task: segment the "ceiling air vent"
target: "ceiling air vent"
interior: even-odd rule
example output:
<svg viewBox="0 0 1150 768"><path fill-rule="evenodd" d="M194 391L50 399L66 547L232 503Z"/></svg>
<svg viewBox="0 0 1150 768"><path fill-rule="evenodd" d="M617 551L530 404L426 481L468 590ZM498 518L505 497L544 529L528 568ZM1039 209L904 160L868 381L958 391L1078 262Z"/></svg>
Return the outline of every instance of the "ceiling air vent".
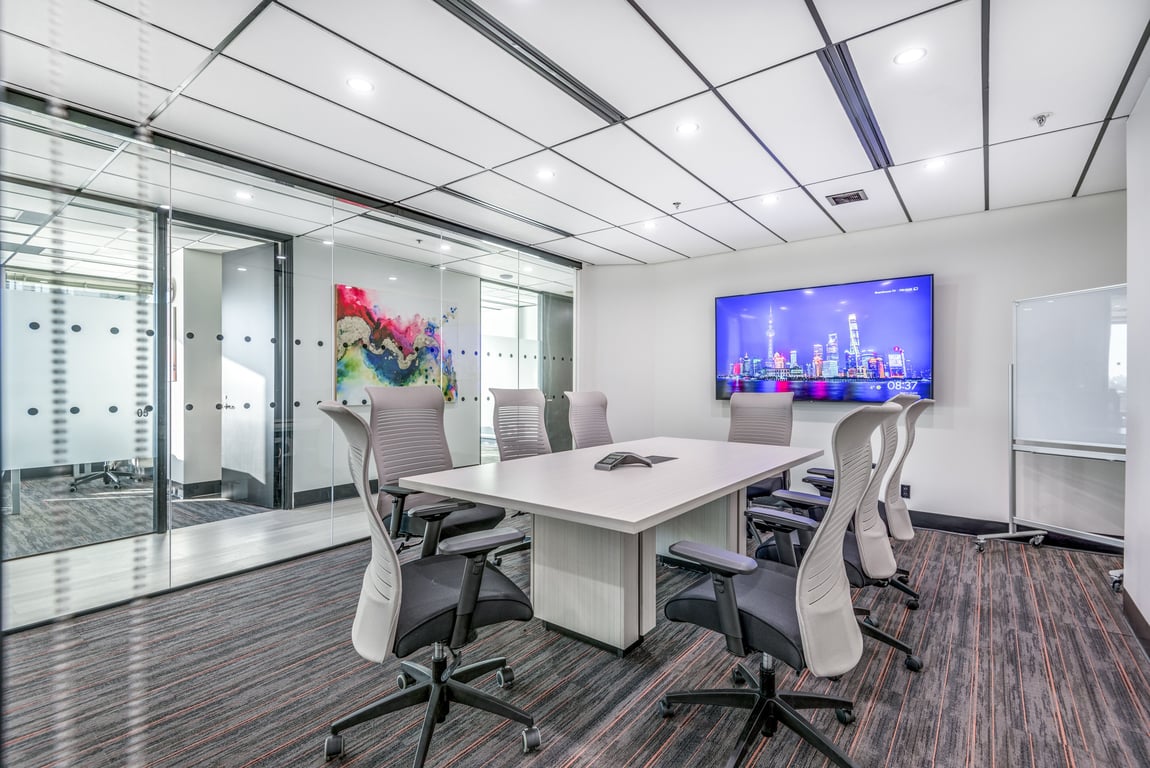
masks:
<svg viewBox="0 0 1150 768"><path fill-rule="evenodd" d="M853 191L828 195L826 197L832 206L863 201L868 199L864 190Z"/></svg>

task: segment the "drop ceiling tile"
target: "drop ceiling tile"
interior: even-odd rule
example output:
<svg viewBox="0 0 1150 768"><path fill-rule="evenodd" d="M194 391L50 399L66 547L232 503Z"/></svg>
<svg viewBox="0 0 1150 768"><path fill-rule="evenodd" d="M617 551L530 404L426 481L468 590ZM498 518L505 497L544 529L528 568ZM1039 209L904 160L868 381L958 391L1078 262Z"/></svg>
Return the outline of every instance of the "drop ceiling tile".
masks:
<svg viewBox="0 0 1150 768"><path fill-rule="evenodd" d="M9 2L4 4L4 13L0 20L5 31L43 45L56 48L86 61L169 89L178 86L208 55L209 49L188 42L149 25L143 25L135 18L90 0L54 0L54 2ZM141 45L146 45L147 55L140 55Z"/></svg>
<svg viewBox="0 0 1150 768"><path fill-rule="evenodd" d="M228 47L228 55L408 134L488 167L537 151L539 145L468 106L289 11L273 4ZM354 92L347 85L347 79L355 77L374 84L374 90L368 93ZM301 46L312 53L304 58L298 54ZM283 46L282 40L293 40L293 46Z"/></svg>
<svg viewBox="0 0 1150 768"><path fill-rule="evenodd" d="M803 0L773 0L769 4L756 0L726 0L719 6L694 0L640 0L640 5L659 27L714 86L822 48L824 43L816 25Z"/></svg>
<svg viewBox="0 0 1150 768"><path fill-rule="evenodd" d="M49 48L6 34L0 34L0 69L6 82L12 85L99 112L137 121L143 120L164 100L167 91L65 54L53 54Z"/></svg>
<svg viewBox="0 0 1150 768"><path fill-rule="evenodd" d="M461 243L449 233L441 232L438 236L420 229L397 226L389 222L362 216L342 222L336 227L333 239L338 243L345 234L350 232L373 237L380 243L388 243L395 247L409 248L424 252L422 259L434 264L440 261L452 261L475 256L485 252L476 247L471 247Z"/></svg>
<svg viewBox="0 0 1150 768"><path fill-rule="evenodd" d="M645 263L652 263L681 260L685 256L621 228L613 228L580 235L582 239L613 251L624 254Z"/></svg>
<svg viewBox="0 0 1150 768"><path fill-rule="evenodd" d="M778 244L782 241L754 219L733 204L723 204L679 214L675 217L709 236L738 250Z"/></svg>
<svg viewBox="0 0 1150 768"><path fill-rule="evenodd" d="M157 127L178 136L262 161L278 167L385 200L396 200L428 190L429 184L363 160L351 152L344 152L319 145L260 123L187 98L181 97L158 118Z"/></svg>
<svg viewBox="0 0 1150 768"><path fill-rule="evenodd" d="M336 232L334 243L336 263L340 262L342 249L350 248L376 255L383 255L419 264L424 264L433 266L450 265L458 261L431 250L421 247L379 238L370 234L345 230Z"/></svg>
<svg viewBox="0 0 1150 768"><path fill-rule="evenodd" d="M1009 3L991 3L990 36L991 79L989 124L991 144L1103 120L1150 17L1150 5L1140 0L1122 0L1106 4L1107 13L1100 13L1097 5L1071 0L1014 0ZM1032 116L1048 112L1052 114L1044 127L1039 127Z"/></svg>
<svg viewBox="0 0 1150 768"><path fill-rule="evenodd" d="M403 201L404 205L455 222L519 242L530 244L554 239L559 233L533 225L438 191L433 190Z"/></svg>
<svg viewBox="0 0 1150 768"><path fill-rule="evenodd" d="M538 244L539 248L589 264L596 265L634 265L642 262L578 238L564 238Z"/></svg>
<svg viewBox="0 0 1150 768"><path fill-rule="evenodd" d="M703 256L732 251L731 247L710 237L673 217L662 217L628 225L623 228L632 233L689 257Z"/></svg>
<svg viewBox="0 0 1150 768"><path fill-rule="evenodd" d="M811 55L734 83L719 89L756 134L772 151L785 168L803 184L864 172L872 167L817 57Z"/></svg>
<svg viewBox="0 0 1150 768"><path fill-rule="evenodd" d="M794 186L793 181L713 94L705 93L654 111L628 122L630 126L684 167L729 199L740 199ZM699 127L693 133L681 133L680 126L693 125Z"/></svg>
<svg viewBox="0 0 1150 768"><path fill-rule="evenodd" d="M982 211L985 203L983 149L976 149L943 157L892 167L890 171L913 221L917 221Z"/></svg>
<svg viewBox="0 0 1150 768"><path fill-rule="evenodd" d="M1121 118L1110 122L1079 191L1080 195L1096 194L1126 188L1126 172L1127 168L1126 149L1126 132L1127 118Z"/></svg>
<svg viewBox="0 0 1150 768"><path fill-rule="evenodd" d="M246 66L224 58L218 58L183 92L187 96L274 127L289 126L293 133L306 139L353 155L436 186L481 170L479 166L420 141L342 107L332 104Z"/></svg>
<svg viewBox="0 0 1150 768"><path fill-rule="evenodd" d="M153 2L144 4L137 0L100 0L108 5L113 6L140 19L142 9L146 7L146 20L151 24L192 40L210 49L219 43L259 4L257 0L197 0L193 3Z"/></svg>
<svg viewBox="0 0 1150 768"><path fill-rule="evenodd" d="M633 115L703 90L704 84L631 6L617 0L583 0L577 3L552 3L545 6L513 0L477 0L483 8L558 65L626 115Z"/></svg>
<svg viewBox="0 0 1150 768"><path fill-rule="evenodd" d="M839 234L840 230L821 208L800 188L793 188L768 195L769 203L758 197L740 201L736 205L764 225L785 241L791 242L830 235Z"/></svg>
<svg viewBox="0 0 1150 768"><path fill-rule="evenodd" d="M1073 191L1098 133L1099 125L1089 125L990 146L990 206L995 209L1069 197Z"/></svg>
<svg viewBox="0 0 1150 768"><path fill-rule="evenodd" d="M982 143L981 39L980 5L966 1L857 38L849 44L849 50L894 162L899 165L979 147ZM893 60L898 53L913 48L925 48L928 52L925 58L912 64L898 65Z"/></svg>
<svg viewBox="0 0 1150 768"><path fill-rule="evenodd" d="M564 144L555 148L558 153L617 185L629 190L646 202L666 213L689 210L723 202L722 198L667 158L624 125L618 125Z"/></svg>
<svg viewBox="0 0 1150 768"><path fill-rule="evenodd" d="M616 225L661 215L659 211L631 194L601 178L554 152L546 150L499 167L498 173L610 223ZM540 178L540 172L546 170L553 174L545 178Z"/></svg>
<svg viewBox="0 0 1150 768"><path fill-rule="evenodd" d="M953 0L871 0L861 3L856 0L815 0L815 5L832 41L836 43L923 12L945 4ZM978 3L967 2L974 5Z"/></svg>
<svg viewBox="0 0 1150 768"><path fill-rule="evenodd" d="M609 223L545 196L512 180L491 172L486 172L452 184L449 188L530 219L564 231L572 235L604 228Z"/></svg>
<svg viewBox="0 0 1150 768"><path fill-rule="evenodd" d="M437 5L425 0L393 0L387 3L365 3L360 0L287 0L283 3L375 53L391 63L440 88L495 119L547 146L604 126L604 121Z"/></svg>
<svg viewBox="0 0 1150 768"><path fill-rule="evenodd" d="M809 190L821 204L825 203L833 217L849 232L905 223L907 219L884 172L879 170L809 186ZM866 192L868 200L831 207L824 196L860 189Z"/></svg>
<svg viewBox="0 0 1150 768"><path fill-rule="evenodd" d="M4 149L0 149L0 165L6 174L27 179L43 180L74 189L79 187L94 173L92 168L67 162L63 162L42 156Z"/></svg>

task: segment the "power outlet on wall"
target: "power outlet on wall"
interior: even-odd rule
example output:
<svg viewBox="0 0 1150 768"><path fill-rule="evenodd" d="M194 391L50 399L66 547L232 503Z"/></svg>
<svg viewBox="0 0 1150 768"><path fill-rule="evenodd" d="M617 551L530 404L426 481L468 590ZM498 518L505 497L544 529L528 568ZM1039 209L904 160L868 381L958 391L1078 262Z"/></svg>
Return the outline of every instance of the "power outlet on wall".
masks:
<svg viewBox="0 0 1150 768"><path fill-rule="evenodd" d="M911 486L908 484L900 484L900 496L905 499L909 499L911 496Z"/></svg>

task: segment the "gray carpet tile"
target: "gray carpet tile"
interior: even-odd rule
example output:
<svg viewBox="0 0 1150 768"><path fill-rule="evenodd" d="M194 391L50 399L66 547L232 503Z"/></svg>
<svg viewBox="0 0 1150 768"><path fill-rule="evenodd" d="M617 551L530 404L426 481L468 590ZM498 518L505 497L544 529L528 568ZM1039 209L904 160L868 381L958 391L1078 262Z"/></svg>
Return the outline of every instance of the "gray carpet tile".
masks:
<svg viewBox="0 0 1150 768"><path fill-rule="evenodd" d="M69 489L71 477L24 479L21 484L20 514L4 514L2 526L3 558L8 559L39 554L149 533L153 525L153 483L149 480L125 480L119 490L98 481L79 486L74 492ZM265 512L266 508L219 498L174 499L169 506L170 527L174 529ZM6 504L10 498L10 490L5 482L3 492Z"/></svg>
<svg viewBox="0 0 1150 768"><path fill-rule="evenodd" d="M330 721L393 690L397 665L367 663L352 650L349 631L369 546L361 542L272 567L5 637L4 764L27 766L225 766L239 768L322 765L322 740ZM968 537L925 531L896 550L922 595L921 610L910 612L894 589L865 589L856 604L872 608L881 627L916 645L926 669L916 675L903 668L903 654L868 640L858 667L835 682L786 671L780 686L854 698L858 721L843 728L828 710L811 718L862 766L1150 766L1150 663L1121 615L1121 598L1110 591L1105 571L1118 565L1112 556L992 541L980 556ZM457 706L435 733L429 767L721 766L746 713L690 706L664 721L655 710L660 695L674 688L727 687L733 660L718 635L661 618L656 629L624 660L543 628L537 620L488 628L465 650L468 661L503 654L517 671L515 687L500 692L491 678L476 684L532 712L543 733L543 751L526 757L518 752L519 726ZM410 709L349 729L343 767L410 765L423 713ZM756 748L751 765L824 766L827 761L792 734L782 732ZM659 568L659 602L698 577L689 571ZM526 587L528 554L506 558L503 570Z"/></svg>

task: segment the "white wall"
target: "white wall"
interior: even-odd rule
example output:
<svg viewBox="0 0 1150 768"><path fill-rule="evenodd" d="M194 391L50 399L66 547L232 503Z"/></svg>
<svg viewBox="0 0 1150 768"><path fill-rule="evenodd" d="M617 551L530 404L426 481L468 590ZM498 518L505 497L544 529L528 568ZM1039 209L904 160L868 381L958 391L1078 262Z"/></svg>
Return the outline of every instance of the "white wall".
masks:
<svg viewBox="0 0 1150 768"><path fill-rule="evenodd" d="M1128 346L1134 353L1129 356L1128 389L1128 424L1125 534L1126 538L1125 590L1144 617L1150 617L1150 516L1147 506L1150 501L1150 362L1142 352L1150 342L1150 217L1147 213L1150 209L1150 83L1143 90L1126 126L1127 204L1129 213L1127 225L1128 319Z"/></svg>
<svg viewBox="0 0 1150 768"><path fill-rule="evenodd" d="M904 481L912 485L911 508L934 513L1004 521L1007 517L1009 452L1008 390L1013 300L1125 282L1125 194L1118 192L849 234L711 257L644 266L585 268L578 289L577 387L606 392L613 436L622 440L658 434L726 439L729 404L713 399L714 300L715 296L932 272L935 276L935 407L921 419L915 449L904 471ZM792 443L828 448L832 424L853 406L833 403L797 403Z"/></svg>

